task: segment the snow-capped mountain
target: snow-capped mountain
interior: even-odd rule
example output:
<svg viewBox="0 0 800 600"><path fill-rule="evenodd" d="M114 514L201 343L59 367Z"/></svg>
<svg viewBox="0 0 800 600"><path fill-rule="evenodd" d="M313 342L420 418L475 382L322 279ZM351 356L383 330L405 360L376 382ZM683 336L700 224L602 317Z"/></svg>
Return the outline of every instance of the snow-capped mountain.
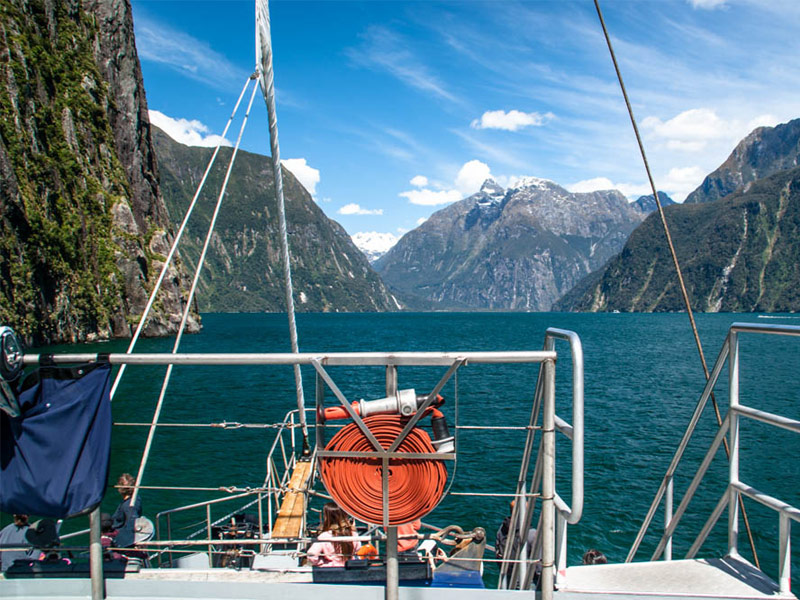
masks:
<svg viewBox="0 0 800 600"><path fill-rule="evenodd" d="M526 176L505 189L492 180L487 180L478 193L438 211L419 227L403 236L397 244L373 265L387 283L413 305L415 297L425 307L455 308L460 307L529 310L549 310L552 304L586 274L597 269L621 249L631 231L646 216L631 206L620 192L612 190L583 193L571 193L553 181Z"/></svg>

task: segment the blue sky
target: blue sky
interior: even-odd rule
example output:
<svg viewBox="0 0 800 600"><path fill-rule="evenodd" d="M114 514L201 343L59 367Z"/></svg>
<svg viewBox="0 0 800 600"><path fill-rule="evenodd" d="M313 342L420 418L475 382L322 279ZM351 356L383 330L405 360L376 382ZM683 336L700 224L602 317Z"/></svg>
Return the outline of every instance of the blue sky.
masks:
<svg viewBox="0 0 800 600"><path fill-rule="evenodd" d="M312 193L321 208L351 234L369 231L399 236L450 202L475 192L489 173L505 186L521 175L548 178L574 191L616 188L632 198L650 191L592 1L312 2L286 0L270 3L282 158ZM658 187L680 201L729 155L735 144L757 125L774 125L800 116L800 3L777 0L604 0L602 6ZM208 146L220 134L254 62L254 9L252 1L210 1L132 0L137 43L152 119L181 141ZM269 147L264 104L258 96L243 140L245 150L267 154ZM238 123L225 136L234 142Z"/></svg>

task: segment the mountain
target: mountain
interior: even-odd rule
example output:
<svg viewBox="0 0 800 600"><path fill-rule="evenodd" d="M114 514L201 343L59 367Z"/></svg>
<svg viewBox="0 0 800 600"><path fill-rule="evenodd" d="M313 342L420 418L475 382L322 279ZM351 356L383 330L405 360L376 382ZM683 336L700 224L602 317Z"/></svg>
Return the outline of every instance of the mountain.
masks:
<svg viewBox="0 0 800 600"><path fill-rule="evenodd" d="M238 152L198 289L198 303L201 310L216 312L285 311L283 271L272 165L269 157L242 151ZM283 169L284 191L295 300L298 311L379 311L398 310L398 304L342 227L326 217L305 189L289 171ZM178 217L184 215L213 152L211 148L189 147L175 141L153 126L155 144L161 175L161 183L170 213ZM200 255L209 221L232 153L232 148L222 148L181 243L182 252L192 271Z"/></svg>
<svg viewBox="0 0 800 600"><path fill-rule="evenodd" d="M800 118L772 127L761 127L756 129L741 141L722 165L706 177L700 186L687 197L685 203L691 204L713 201L723 197L759 179L780 171L793 168L800 165Z"/></svg>
<svg viewBox="0 0 800 600"><path fill-rule="evenodd" d="M644 214L648 214L658 209L653 194L648 195L640 196L637 200L632 203L632 206ZM660 202L663 207L669 206L675 203L666 193L659 191L658 196Z"/></svg>
<svg viewBox="0 0 800 600"><path fill-rule="evenodd" d="M391 233L385 232L376 232L358 232L352 235L353 242L360 251L366 256L370 263L373 263L382 256L397 243L398 237Z"/></svg>
<svg viewBox="0 0 800 600"><path fill-rule="evenodd" d="M44 2L5 0L0 5L0 205L0 322L11 325L27 343L38 345L131 335L131 324L137 323L170 243L169 216L160 192L139 62L135 47L129 0L87 0L83 2ZM185 281L181 269L173 267L144 335L160 335L176 329L184 302ZM200 328L196 319L191 318L190 332Z"/></svg>
<svg viewBox="0 0 800 600"><path fill-rule="evenodd" d="M536 178L525 178L506 190L492 180L487 180L479 192L436 212L422 225L403 236L397 244L374 264L386 283L412 307L503 309L539 311L549 310L552 304L585 275L601 266L622 247L628 235L645 216L629 205L625 197L615 190L573 194L553 182Z"/></svg>
<svg viewBox="0 0 800 600"><path fill-rule="evenodd" d="M800 182L800 166L759 180L739 191L714 202L668 206L665 212L694 311L727 311L792 312L800 310ZM658 216L652 213L631 235L622 252L609 263L605 270L587 279L558 302L555 310L590 311L681 311L684 307L672 262Z"/></svg>

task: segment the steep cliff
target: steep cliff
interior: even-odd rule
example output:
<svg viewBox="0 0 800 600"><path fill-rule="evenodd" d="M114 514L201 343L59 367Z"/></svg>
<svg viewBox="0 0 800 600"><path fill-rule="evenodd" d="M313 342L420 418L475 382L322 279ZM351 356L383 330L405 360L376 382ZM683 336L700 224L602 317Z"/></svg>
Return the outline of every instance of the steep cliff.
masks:
<svg viewBox="0 0 800 600"><path fill-rule="evenodd" d="M526 178L507 190L490 180L485 182L480 192L435 213L421 226L405 235L392 249L375 263L375 267L387 283L412 305L421 308L455 308L459 307L540 311L549 310L552 304L585 275L601 266L622 247L629 233L645 216L630 206L624 196L613 190L574 195L553 182L534 178Z"/></svg>
<svg viewBox="0 0 800 600"><path fill-rule="evenodd" d="M202 310L216 312L285 311L283 272L272 166L269 157L241 151L237 155L199 287L198 304ZM326 216L292 174L283 169L284 189L295 300L298 311L352 312L397 310L399 306L344 229ZM176 142L154 127L154 137L161 173L162 188L171 213L179 216L185 213L213 151L209 148L189 147ZM232 151L228 148L222 148L190 222L181 247L187 262L193 267L199 257L210 219Z"/></svg>
<svg viewBox="0 0 800 600"><path fill-rule="evenodd" d="M665 211L694 310L712 312L723 311L794 312L800 310L800 194L800 167L774 174L720 200L698 204L669 206ZM658 216L654 214L632 233L622 252L609 262L605 270L586 279L556 305L556 309L580 311L678 311L684 309L672 262Z"/></svg>
<svg viewBox="0 0 800 600"><path fill-rule="evenodd" d="M706 177L700 186L687 197L685 203L690 204L714 201L750 184L759 179L800 165L800 118L772 127L761 127L756 129L741 141L722 165Z"/></svg>
<svg viewBox="0 0 800 600"><path fill-rule="evenodd" d="M131 10L128 0L7 0L0 4L0 267L0 322L11 324L30 343L73 342L113 336L130 336L130 325L138 320L170 242L168 213L159 192L157 171L150 141L146 102L133 37ZM175 329L183 302L180 270L173 269L145 334L158 335ZM190 330L199 328L193 318Z"/></svg>

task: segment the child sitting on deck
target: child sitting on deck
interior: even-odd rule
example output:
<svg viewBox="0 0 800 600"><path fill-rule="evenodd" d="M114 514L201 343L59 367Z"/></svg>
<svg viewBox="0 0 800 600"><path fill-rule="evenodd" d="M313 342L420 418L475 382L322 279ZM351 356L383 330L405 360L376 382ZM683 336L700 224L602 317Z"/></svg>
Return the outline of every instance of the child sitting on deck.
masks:
<svg viewBox="0 0 800 600"><path fill-rule="evenodd" d="M349 516L332 501L323 506L321 531L316 542L309 548L307 553L310 564L321 567L341 567L345 566L346 561L352 558L361 545L358 540L350 541L323 541L335 537L353 536L357 533Z"/></svg>

